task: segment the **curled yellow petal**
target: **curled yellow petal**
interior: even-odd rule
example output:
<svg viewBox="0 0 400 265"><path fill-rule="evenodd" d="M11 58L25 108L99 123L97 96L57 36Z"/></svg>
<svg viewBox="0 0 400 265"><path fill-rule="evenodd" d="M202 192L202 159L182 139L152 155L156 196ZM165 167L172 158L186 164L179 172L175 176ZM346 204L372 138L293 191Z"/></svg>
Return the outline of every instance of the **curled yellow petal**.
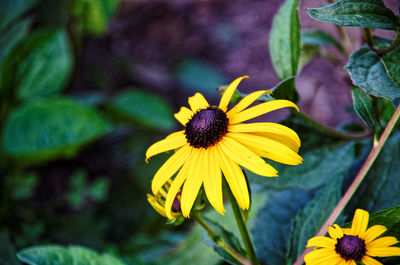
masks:
<svg viewBox="0 0 400 265"><path fill-rule="evenodd" d="M225 112L234 92L241 81L246 78L250 78L247 76L243 76L234 80L227 88L222 96L220 101L219 108Z"/></svg>

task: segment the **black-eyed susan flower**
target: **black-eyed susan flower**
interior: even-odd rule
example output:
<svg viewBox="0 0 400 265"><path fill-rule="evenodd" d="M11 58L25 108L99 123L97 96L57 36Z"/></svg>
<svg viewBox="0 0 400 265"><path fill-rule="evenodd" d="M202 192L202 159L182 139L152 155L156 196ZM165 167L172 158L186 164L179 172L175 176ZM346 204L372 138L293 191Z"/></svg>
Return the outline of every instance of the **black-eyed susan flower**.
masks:
<svg viewBox="0 0 400 265"><path fill-rule="evenodd" d="M354 216L351 228L341 228L336 224L329 227L328 232L331 237L320 236L314 237L309 240L306 247L315 247L315 249L306 255L304 259L307 265L356 265L356 263L361 261L366 265L382 265L382 263L371 257L379 257L400 256L400 248L391 246L399 242L395 237L389 236L379 237L387 230L385 226L381 225L374 225L367 229L369 218L369 213L361 209L357 209Z"/></svg>
<svg viewBox="0 0 400 265"><path fill-rule="evenodd" d="M146 161L154 155L174 149L175 153L162 165L155 175L152 181L152 193L157 194L166 181L177 172L166 198L165 205L165 211L168 218L173 219L171 209L175 197L183 185L181 199L181 208L183 216L188 217L201 187L204 186L205 193L211 205L221 214L225 212L222 195L222 172L235 198L242 209L248 209L250 202L248 189L245 177L240 167L240 165L259 175L271 177L277 176L277 171L270 165L265 162L261 157L267 158L284 164L295 165L301 163L302 159L298 154L300 140L296 132L283 125L269 122L243 123L268 112L287 107L298 109L295 104L287 100L273 100L248 108L254 102L262 95L270 92L265 90L254 92L245 97L232 109L228 110L228 104L239 83L249 76L243 76L233 81L227 88L222 96L218 106L210 106L202 94L198 93L188 99L190 108L182 107L175 117L185 128L170 135L149 147L146 153Z"/></svg>

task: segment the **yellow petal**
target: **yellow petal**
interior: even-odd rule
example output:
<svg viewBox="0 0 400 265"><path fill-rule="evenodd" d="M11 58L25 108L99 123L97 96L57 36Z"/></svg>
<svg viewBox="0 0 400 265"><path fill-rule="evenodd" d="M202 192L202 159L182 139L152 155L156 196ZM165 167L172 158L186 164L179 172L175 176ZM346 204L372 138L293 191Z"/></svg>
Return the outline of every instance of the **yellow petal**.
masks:
<svg viewBox="0 0 400 265"><path fill-rule="evenodd" d="M265 137L255 135L243 133L227 133L226 136L232 138L248 148L253 151L256 150L263 153L262 156L275 161L286 164L291 165L297 165L301 163L303 159L295 152L291 149L285 145L273 140L269 139Z"/></svg>
<svg viewBox="0 0 400 265"><path fill-rule="evenodd" d="M270 177L277 176L277 171L273 167L268 164L260 157L255 154L250 150L232 138L226 135L219 143L221 148L227 157L228 157L237 163L255 173L262 176L268 176Z"/></svg>
<svg viewBox="0 0 400 265"><path fill-rule="evenodd" d="M351 228L341 228L341 229L343 233L343 234L347 235L351 235Z"/></svg>
<svg viewBox="0 0 400 265"><path fill-rule="evenodd" d="M348 260L346 263L346 265L357 265L355 261L353 260Z"/></svg>
<svg viewBox="0 0 400 265"><path fill-rule="evenodd" d="M151 206L161 215L165 217L166 217L165 210L164 212L164 207L159 204L154 195L148 194L147 195L147 199Z"/></svg>
<svg viewBox="0 0 400 265"><path fill-rule="evenodd" d="M353 218L353 220L351 230L351 235L356 235L360 237L360 238L364 238L364 236L366 229L368 225L369 217L369 213L366 211L361 209L357 209Z"/></svg>
<svg viewBox="0 0 400 265"><path fill-rule="evenodd" d="M239 205L242 209L248 209L250 204L249 194L246 180L244 175L238 164L233 161L228 157L227 157L219 142L215 147L217 148L218 155L221 168L229 187L237 201Z"/></svg>
<svg viewBox="0 0 400 265"><path fill-rule="evenodd" d="M206 150L208 158L208 170L209 168L208 174L204 174L204 187L205 193L210 203L216 210L218 212L223 215L225 211L223 203L222 186L222 180L221 169L218 160L217 152L216 148L211 147Z"/></svg>
<svg viewBox="0 0 400 265"><path fill-rule="evenodd" d="M269 112L283 108L290 107L292 107L298 110L297 106L293 102L286 100L275 100L271 101L265 102L247 109L243 111L233 115L229 118L229 122L230 124L234 124L242 122L259 116Z"/></svg>
<svg viewBox="0 0 400 265"><path fill-rule="evenodd" d="M397 243L398 243L398 241L395 237L389 236L384 236L386 237L381 237L374 240L373 241L366 244L367 249L379 248L384 247L388 247Z"/></svg>
<svg viewBox="0 0 400 265"><path fill-rule="evenodd" d="M263 122L261 123L247 123L249 124L242 123L229 125L228 131L233 132L241 132L264 133L260 135L279 141L292 149L297 153L301 144L300 140L296 132L289 128L283 125L275 123L269 122Z"/></svg>
<svg viewBox="0 0 400 265"><path fill-rule="evenodd" d="M197 92L194 96L190 97L189 97L188 101L191 108L194 114L199 110L204 109L208 107L209 107L209 105L207 101L202 94L198 93Z"/></svg>
<svg viewBox="0 0 400 265"><path fill-rule="evenodd" d="M186 179L188 175L188 169L193 162L193 153L191 153L191 154L176 176L171 185L168 192L165 203L165 208L166 216L170 219L174 219L173 213L171 212L172 206L178 192Z"/></svg>
<svg viewBox="0 0 400 265"><path fill-rule="evenodd" d="M151 186L153 194L157 194L157 193L162 187L166 181L174 175L183 164L189 156L193 148L188 144L187 144L182 147L176 151L176 153L171 156L160 168L155 175L152 181L152 185Z"/></svg>
<svg viewBox="0 0 400 265"><path fill-rule="evenodd" d="M312 251L305 255L304 259L306 263L307 264L316 265L320 265L321 260L322 260L325 258L332 258L335 260L333 261L338 261L341 259L339 255L333 250L331 249L322 248L320 249L315 249Z"/></svg>
<svg viewBox="0 0 400 265"><path fill-rule="evenodd" d="M219 108L225 112L226 112L227 108L228 105L231 99L233 94L241 81L246 78L250 78L247 76L243 76L234 80L227 88L222 96L220 101Z"/></svg>
<svg viewBox="0 0 400 265"><path fill-rule="evenodd" d="M240 101L230 110L227 113L228 118L233 115L243 110L249 106L254 102L261 96L266 93L272 93L271 91L263 90L259 90L261 91L257 91L250 94L245 97Z"/></svg>
<svg viewBox="0 0 400 265"><path fill-rule="evenodd" d="M178 113L175 113L174 116L183 126L185 126L187 122L191 119L194 114L191 110L185 107L181 107Z"/></svg>
<svg viewBox="0 0 400 265"><path fill-rule="evenodd" d="M367 249L366 254L371 256L378 257L383 257L396 256L400 256L400 248L398 247L381 247L383 248L379 248Z"/></svg>
<svg viewBox="0 0 400 265"><path fill-rule="evenodd" d="M365 238L364 239L366 244L367 244L372 241L379 236L384 233L387 229L385 226L381 225L375 225L369 228L368 228L365 234Z"/></svg>
<svg viewBox="0 0 400 265"><path fill-rule="evenodd" d="M169 135L164 139L155 143L148 148L146 152L146 162L147 162L149 158L155 155L175 149L181 147L187 143L187 141L183 130L171 134Z"/></svg>
<svg viewBox="0 0 400 265"><path fill-rule="evenodd" d="M332 225L334 226L329 226L328 228L328 232L331 238L334 239L342 238L344 234L343 233L342 229L336 224Z"/></svg>
<svg viewBox="0 0 400 265"><path fill-rule="evenodd" d="M181 203L181 207L183 217L189 218L190 212L195 201L203 181L203 177L204 173L208 171L207 166L208 161L205 160L205 154L204 149L200 149L194 148L193 150L194 154L192 159L197 162L192 162L190 169L189 169L187 178L182 190Z"/></svg>
<svg viewBox="0 0 400 265"><path fill-rule="evenodd" d="M308 240L308 242L306 247L322 247L334 249L337 242L336 240L323 236L317 236Z"/></svg>
<svg viewBox="0 0 400 265"><path fill-rule="evenodd" d="M364 255L361 260L365 265L383 265L383 264L375 259L370 257L366 255Z"/></svg>

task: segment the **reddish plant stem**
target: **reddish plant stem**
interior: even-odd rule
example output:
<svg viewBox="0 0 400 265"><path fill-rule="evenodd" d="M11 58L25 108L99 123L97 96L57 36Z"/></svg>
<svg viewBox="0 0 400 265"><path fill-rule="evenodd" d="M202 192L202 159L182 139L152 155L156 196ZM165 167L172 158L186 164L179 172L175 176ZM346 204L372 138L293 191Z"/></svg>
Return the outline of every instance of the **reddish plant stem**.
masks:
<svg viewBox="0 0 400 265"><path fill-rule="evenodd" d="M349 201L354 194L358 187L361 183L379 154L388 138L396 123L399 118L400 114L400 104L396 110L385 129L380 138L377 145L373 147L359 172L352 183L335 208L322 226L316 235L317 236L324 236L328 230L328 226L334 223ZM312 250L312 248L307 248L292 265L299 265L303 264L304 256Z"/></svg>

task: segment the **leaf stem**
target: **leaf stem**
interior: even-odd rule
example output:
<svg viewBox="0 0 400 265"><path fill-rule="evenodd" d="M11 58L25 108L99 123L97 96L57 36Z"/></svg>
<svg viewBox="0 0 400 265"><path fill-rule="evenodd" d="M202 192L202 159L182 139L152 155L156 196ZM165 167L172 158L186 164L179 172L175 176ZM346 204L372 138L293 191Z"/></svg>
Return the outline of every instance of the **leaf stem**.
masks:
<svg viewBox="0 0 400 265"><path fill-rule="evenodd" d="M242 213L236 200L234 196L229 188L225 189L227 190L228 196L231 203L232 209L234 213L235 219L243 241L246 251L249 256L252 265L260 265L260 264L256 256L254 248L250 238L250 236L246 227L246 225L244 221Z"/></svg>
<svg viewBox="0 0 400 265"><path fill-rule="evenodd" d="M370 135L370 132L358 133L344 133L328 127L319 122L303 112L301 112L293 111L292 113L296 116L309 124L316 129L323 133L332 137L347 140L352 140L361 139L366 137Z"/></svg>
<svg viewBox="0 0 400 265"><path fill-rule="evenodd" d="M211 240L217 245L222 248L233 257L242 264L245 265L251 265L250 261L237 252L236 250L229 245L214 231L209 227L203 219L200 213L199 212L193 215L193 219L197 221L203 228L207 233Z"/></svg>
<svg viewBox="0 0 400 265"><path fill-rule="evenodd" d="M389 136L400 116L400 104L396 110L378 141L378 143L373 147L368 156L362 167L350 186L337 205L320 229L316 236L322 236L326 234L328 229L328 226L333 224L336 220L347 204L363 180L382 149ZM304 256L312 250L309 248L302 253L293 265L299 265L303 264Z"/></svg>
<svg viewBox="0 0 400 265"><path fill-rule="evenodd" d="M369 28L363 28L363 34L365 41L370 48L372 50L376 53L380 55L386 54L387 53L397 48L400 43L400 34L398 33L397 32L396 37L391 44L391 45L385 48L381 49L376 47L373 42L372 30Z"/></svg>

